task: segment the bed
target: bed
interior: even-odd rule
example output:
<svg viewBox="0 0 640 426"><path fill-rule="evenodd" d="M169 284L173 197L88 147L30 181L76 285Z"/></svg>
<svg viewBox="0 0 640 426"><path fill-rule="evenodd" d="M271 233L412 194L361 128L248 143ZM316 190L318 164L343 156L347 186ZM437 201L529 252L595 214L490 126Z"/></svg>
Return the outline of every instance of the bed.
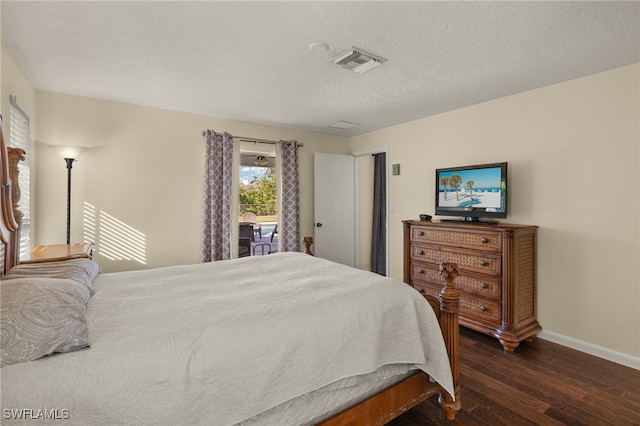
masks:
<svg viewBox="0 0 640 426"><path fill-rule="evenodd" d="M10 153L1 139L0 192L0 264L2 309L1 405L3 424L109 424L308 425L383 424L436 393L448 419L453 419L460 407L458 373L458 296L453 283L456 265L441 265L444 287L439 300L427 299L411 287L399 281L301 253L283 253L193 265L181 265L138 271L101 274L97 263L89 258L21 265L16 252L20 218L14 204L19 195L11 175L20 153Z"/></svg>

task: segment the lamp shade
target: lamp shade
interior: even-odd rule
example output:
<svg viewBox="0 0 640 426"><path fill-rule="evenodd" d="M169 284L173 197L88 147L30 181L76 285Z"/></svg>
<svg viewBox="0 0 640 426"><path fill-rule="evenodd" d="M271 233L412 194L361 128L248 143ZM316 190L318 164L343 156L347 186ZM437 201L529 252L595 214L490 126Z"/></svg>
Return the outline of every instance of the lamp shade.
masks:
<svg viewBox="0 0 640 426"><path fill-rule="evenodd" d="M84 151L88 149L87 147L78 146L58 145L50 145L51 148L55 150L58 155L62 158L66 158L77 159Z"/></svg>

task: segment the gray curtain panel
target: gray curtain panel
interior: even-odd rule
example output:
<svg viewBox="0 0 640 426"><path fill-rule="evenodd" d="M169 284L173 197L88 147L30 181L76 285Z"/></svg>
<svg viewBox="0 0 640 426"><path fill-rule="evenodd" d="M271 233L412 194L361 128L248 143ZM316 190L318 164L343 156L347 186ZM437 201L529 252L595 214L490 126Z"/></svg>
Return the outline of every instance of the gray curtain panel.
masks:
<svg viewBox="0 0 640 426"><path fill-rule="evenodd" d="M373 155L374 159L374 184L373 219L371 261L372 271L381 275L386 275L386 153L378 153Z"/></svg>
<svg viewBox="0 0 640 426"><path fill-rule="evenodd" d="M233 137L227 133L221 134L207 129L206 134L205 167L203 203L203 216L201 258L201 262L206 262L229 259L231 258L232 202L233 152Z"/></svg>
<svg viewBox="0 0 640 426"><path fill-rule="evenodd" d="M298 154L299 143L296 141L281 141L281 160L282 170L280 178L282 182L281 186L282 192L281 224L279 226L279 236L281 240L281 250L299 252L301 242L299 212L299 177Z"/></svg>

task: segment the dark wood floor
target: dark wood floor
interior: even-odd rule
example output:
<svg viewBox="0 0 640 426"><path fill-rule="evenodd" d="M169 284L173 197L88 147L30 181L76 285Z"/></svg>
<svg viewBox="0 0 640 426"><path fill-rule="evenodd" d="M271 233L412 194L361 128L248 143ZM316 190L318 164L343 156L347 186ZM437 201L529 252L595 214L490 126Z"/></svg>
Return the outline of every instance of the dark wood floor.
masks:
<svg viewBox="0 0 640 426"><path fill-rule="evenodd" d="M461 393L462 408L455 421L447 421L437 403L437 399L430 399L391 422L391 426L458 425L640 425L640 371L614 363L537 338L533 343L524 343L513 353L506 353L495 339L461 327L460 353Z"/></svg>

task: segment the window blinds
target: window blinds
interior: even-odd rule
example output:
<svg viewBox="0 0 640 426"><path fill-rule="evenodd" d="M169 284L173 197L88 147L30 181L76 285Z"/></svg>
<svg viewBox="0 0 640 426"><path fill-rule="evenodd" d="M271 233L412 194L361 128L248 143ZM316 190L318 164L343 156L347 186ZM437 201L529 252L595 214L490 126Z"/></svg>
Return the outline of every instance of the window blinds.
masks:
<svg viewBox="0 0 640 426"><path fill-rule="evenodd" d="M21 192L20 200L18 205L20 210L23 214L21 230L20 247L20 257L26 256L30 249L30 158L29 115L18 105L14 96L11 97L9 136L10 146L23 149L26 153L25 160L18 163L19 177L19 184Z"/></svg>

